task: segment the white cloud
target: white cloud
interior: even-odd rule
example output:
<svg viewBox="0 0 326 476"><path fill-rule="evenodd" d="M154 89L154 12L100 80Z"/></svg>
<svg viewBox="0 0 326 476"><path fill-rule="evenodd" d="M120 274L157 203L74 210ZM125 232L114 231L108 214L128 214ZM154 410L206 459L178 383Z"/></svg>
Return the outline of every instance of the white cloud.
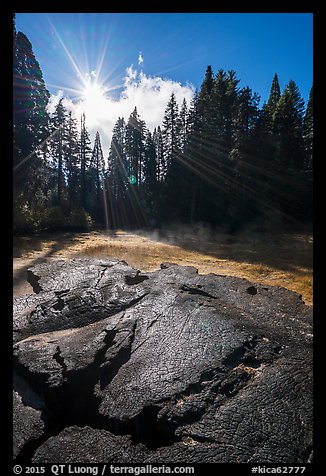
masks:
<svg viewBox="0 0 326 476"><path fill-rule="evenodd" d="M58 90L57 94L55 95L51 95L47 106L47 111L52 114L55 110L55 108L59 102L63 97L64 92L62 91L64 90Z"/></svg>
<svg viewBox="0 0 326 476"><path fill-rule="evenodd" d="M142 56L141 52L139 52L138 60L138 64L141 65L144 61L143 57Z"/></svg>
<svg viewBox="0 0 326 476"><path fill-rule="evenodd" d="M118 117L125 117L126 123L132 111L136 107L141 119L145 121L148 128L152 131L156 127L162 124L165 109L173 91L180 106L184 97L189 105L194 92L194 87L190 84L184 85L171 79L168 79L156 76L147 76L144 72L139 72L131 66L126 69L122 92L118 100L109 97L107 90L99 85L99 94L75 103L69 99L65 98L63 103L67 110L71 110L78 119L82 111L85 111L86 119L86 125L90 133L92 143L98 130L100 134L104 156L107 157L109 150L112 134L112 130ZM52 96L50 101L51 105L57 103L62 96L62 91L59 91L56 96Z"/></svg>
<svg viewBox="0 0 326 476"><path fill-rule="evenodd" d="M124 79L124 85L126 88L126 85L134 80L136 80L138 74L137 70L135 70L133 69L133 65L132 65L126 68L126 75Z"/></svg>

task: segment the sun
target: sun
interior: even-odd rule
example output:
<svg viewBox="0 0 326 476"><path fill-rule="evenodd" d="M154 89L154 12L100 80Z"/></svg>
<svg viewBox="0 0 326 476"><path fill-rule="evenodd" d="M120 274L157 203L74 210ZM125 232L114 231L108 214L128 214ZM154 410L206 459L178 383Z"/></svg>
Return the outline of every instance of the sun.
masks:
<svg viewBox="0 0 326 476"><path fill-rule="evenodd" d="M85 114L87 119L88 124L93 125L99 122L107 99L106 92L107 94L107 89L101 84L95 81L87 81L83 86L80 97L81 97L80 106L82 110Z"/></svg>
<svg viewBox="0 0 326 476"><path fill-rule="evenodd" d="M103 86L97 83L90 83L88 84L87 84L82 92L82 99L84 102L88 102L92 103L100 101L102 101L105 96L105 92Z"/></svg>

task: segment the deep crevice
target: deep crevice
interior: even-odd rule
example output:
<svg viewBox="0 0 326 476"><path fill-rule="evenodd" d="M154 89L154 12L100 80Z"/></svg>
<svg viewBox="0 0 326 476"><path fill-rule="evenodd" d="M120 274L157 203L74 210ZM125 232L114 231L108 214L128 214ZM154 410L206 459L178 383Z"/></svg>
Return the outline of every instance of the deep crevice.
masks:
<svg viewBox="0 0 326 476"><path fill-rule="evenodd" d="M108 310L108 306L104 304L103 308L108 312L109 310L110 314L110 315L117 314L117 313L128 309L136 304L146 297L149 293L150 292L146 292L126 303L123 303L117 304L113 311L109 309ZM100 290L105 299L105 291L104 291L107 286L103 286ZM108 303L111 304L113 303Z"/></svg>
<svg viewBox="0 0 326 476"><path fill-rule="evenodd" d="M136 445L141 443L150 450L155 450L161 447L167 446L171 446L176 442L181 441L181 437L176 435L175 431L178 425L163 418L159 418L159 414L162 409L158 402L157 403L148 405L141 410L139 414L132 418L124 421L116 419L108 419L106 427L109 431L115 435L129 435L132 441Z"/></svg>
<svg viewBox="0 0 326 476"><path fill-rule="evenodd" d="M248 352L252 351L257 345L259 341L259 340L258 336L253 336L252 338L246 341L227 356L223 361L223 365L227 366L226 367L231 369L236 367L237 366L241 363L243 363L244 358Z"/></svg>
<svg viewBox="0 0 326 476"><path fill-rule="evenodd" d="M61 349L57 345L56 352L53 357L63 368L63 384L58 388L49 388L46 383L47 375L41 376L28 371L23 365L16 362L16 370L18 375L23 377L35 392L43 396L46 407L52 411L50 415L46 410L41 416L45 425L44 434L40 437L27 442L21 450L15 460L16 463L30 462L38 447L51 437L57 435L67 427L74 426L88 426L94 428L110 430L105 421L98 411L100 398L94 394L94 387L103 378L101 365L105 360L105 355L108 349L113 343L118 331L114 329L106 332L104 339L104 345L97 353L93 361L87 368L69 371L61 354ZM134 327L131 331L131 338L126 352L119 351L111 362L113 369L106 379L106 383L115 376L119 369L127 360L133 340Z"/></svg>
<svg viewBox="0 0 326 476"><path fill-rule="evenodd" d="M46 421L46 430L43 435L35 439L28 441L21 450L13 462L21 465L25 464L30 463L35 453L39 447L43 444L50 438L59 434L64 428L59 422L55 423L55 419L53 418L50 423Z"/></svg>
<svg viewBox="0 0 326 476"><path fill-rule="evenodd" d="M34 274L34 272L30 270L27 270L27 279L28 283L32 286L33 290L34 293L38 294L43 290L39 283L39 281L41 277Z"/></svg>
<svg viewBox="0 0 326 476"><path fill-rule="evenodd" d="M119 371L124 364L130 359L131 355L131 349L134 338L134 334L136 326L136 321L133 327L128 334L126 338L130 337L130 339L127 346L122 346L112 360L108 362L105 361L105 355L107 350L111 345L113 341L115 336L113 336L113 339L107 341L108 346L105 349L101 350L97 357L96 362L99 367L99 384L102 391L112 381Z"/></svg>
<svg viewBox="0 0 326 476"><path fill-rule="evenodd" d="M129 309L131 307L139 302L146 297L149 293L147 292L132 300L127 304L122 306L123 307L119 310L121 311Z"/></svg>
<svg viewBox="0 0 326 476"><path fill-rule="evenodd" d="M244 365L253 369L258 369L262 364L262 360L256 358L255 356L250 355L248 356L243 358L242 361L242 362Z"/></svg>
<svg viewBox="0 0 326 476"><path fill-rule="evenodd" d="M207 406L214 404L220 406L228 399L238 394L252 380L252 374L243 367L258 368L262 363L253 352L263 338L256 336L250 338L223 360L222 367L203 370L196 381L191 383L182 391L172 397L168 397L146 406L135 416L126 420L115 419L99 414L99 406L101 398L94 393L95 386L99 384L100 389L104 389L113 379L117 374L122 366L130 359L132 345L135 333L136 320L134 326L123 341L129 337L128 344L121 347L110 362L106 362L106 352L114 343L118 330L114 329L105 332L104 345L97 353L92 364L85 369L66 372L67 381L58 391L52 390L45 398L48 408L55 409L54 414L47 423L45 434L41 437L26 444L17 458L16 462L29 462L38 447L44 443L47 439L58 434L65 428L70 426L89 427L108 431L115 435L128 435L134 444L143 444L150 450L172 445L183 440L184 436L179 430L186 425L190 425L200 420L207 410ZM174 407L180 399L186 399L186 404L181 413L175 413ZM64 362L59 346L53 358L64 368ZM202 393L202 404L196 404L196 395ZM187 398L192 396L195 398L193 406ZM199 442L208 443L207 439L195 438ZM145 296L136 299L137 302Z"/></svg>
<svg viewBox="0 0 326 476"><path fill-rule="evenodd" d="M67 366L65 363L64 358L61 354L61 350L59 346L57 346L56 351L57 352L53 355L53 359L61 366L63 370L62 375L65 380L67 373Z"/></svg>
<svg viewBox="0 0 326 476"><path fill-rule="evenodd" d="M141 283L144 281L149 279L150 278L146 275L142 275L138 273L134 276L130 275L126 275L125 278L125 283L128 285L136 285Z"/></svg>
<svg viewBox="0 0 326 476"><path fill-rule="evenodd" d="M188 286L187 284L184 284L180 286L180 290L188 292L190 294L195 294L213 299L218 299L217 297L210 294L202 290L199 286L195 287Z"/></svg>
<svg viewBox="0 0 326 476"><path fill-rule="evenodd" d="M53 309L59 311L63 310L65 303L63 299L59 296L57 297L57 301L52 307Z"/></svg>
<svg viewBox="0 0 326 476"><path fill-rule="evenodd" d="M250 376L247 372L243 371L240 375L236 375L233 379L227 379L226 382L221 385L219 392L220 394L224 395L229 398L234 396L239 393L240 390L245 386L247 382L251 380Z"/></svg>

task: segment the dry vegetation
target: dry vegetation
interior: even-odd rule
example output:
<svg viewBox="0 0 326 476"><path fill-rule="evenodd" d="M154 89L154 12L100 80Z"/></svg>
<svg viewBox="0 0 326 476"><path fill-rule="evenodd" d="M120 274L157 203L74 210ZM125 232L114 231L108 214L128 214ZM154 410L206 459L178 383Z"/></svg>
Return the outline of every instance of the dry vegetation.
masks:
<svg viewBox="0 0 326 476"><path fill-rule="evenodd" d="M118 231L114 233L103 232L42 234L33 236L19 237L14 238L14 296L29 293L31 289L26 280L26 269L31 265L52 258L70 259L75 257L118 258L126 261L132 266L146 272L158 269L162 262L170 261L178 264L195 266L201 274L213 273L243 277L258 283L281 286L300 293L307 304L312 304L312 254L313 240L310 234L298 234L244 233L237 235L229 235L225 233L212 233L204 228L190 229L181 229L167 232L130 232Z"/></svg>

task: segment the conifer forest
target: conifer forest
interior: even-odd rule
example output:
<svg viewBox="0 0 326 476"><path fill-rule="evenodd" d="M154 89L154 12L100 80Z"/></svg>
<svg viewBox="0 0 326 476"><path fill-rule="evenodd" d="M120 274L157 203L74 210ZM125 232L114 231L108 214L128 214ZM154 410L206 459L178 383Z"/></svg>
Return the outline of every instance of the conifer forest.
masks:
<svg viewBox="0 0 326 476"><path fill-rule="evenodd" d="M280 223L311 223L312 215L313 131L313 88L306 106L294 78L281 91L277 71L271 81L269 99L260 107L260 96L248 86L241 87L236 71L219 69L215 72L208 64L201 86L188 104L185 99L179 105L173 92L165 108L163 122L150 131L135 107L128 117L119 117L114 125L109 153L105 156L102 149L100 132L91 142L85 114L77 118L65 109L62 99L58 102L53 113L48 112L49 93L31 43L25 35L14 27L13 47L13 145L14 229L26 231L52 229L87 229L93 227L113 229L150 228L162 227L167 223L177 222L186 224L205 223L214 228L222 226L233 232L254 220L270 220L277 217Z"/></svg>

